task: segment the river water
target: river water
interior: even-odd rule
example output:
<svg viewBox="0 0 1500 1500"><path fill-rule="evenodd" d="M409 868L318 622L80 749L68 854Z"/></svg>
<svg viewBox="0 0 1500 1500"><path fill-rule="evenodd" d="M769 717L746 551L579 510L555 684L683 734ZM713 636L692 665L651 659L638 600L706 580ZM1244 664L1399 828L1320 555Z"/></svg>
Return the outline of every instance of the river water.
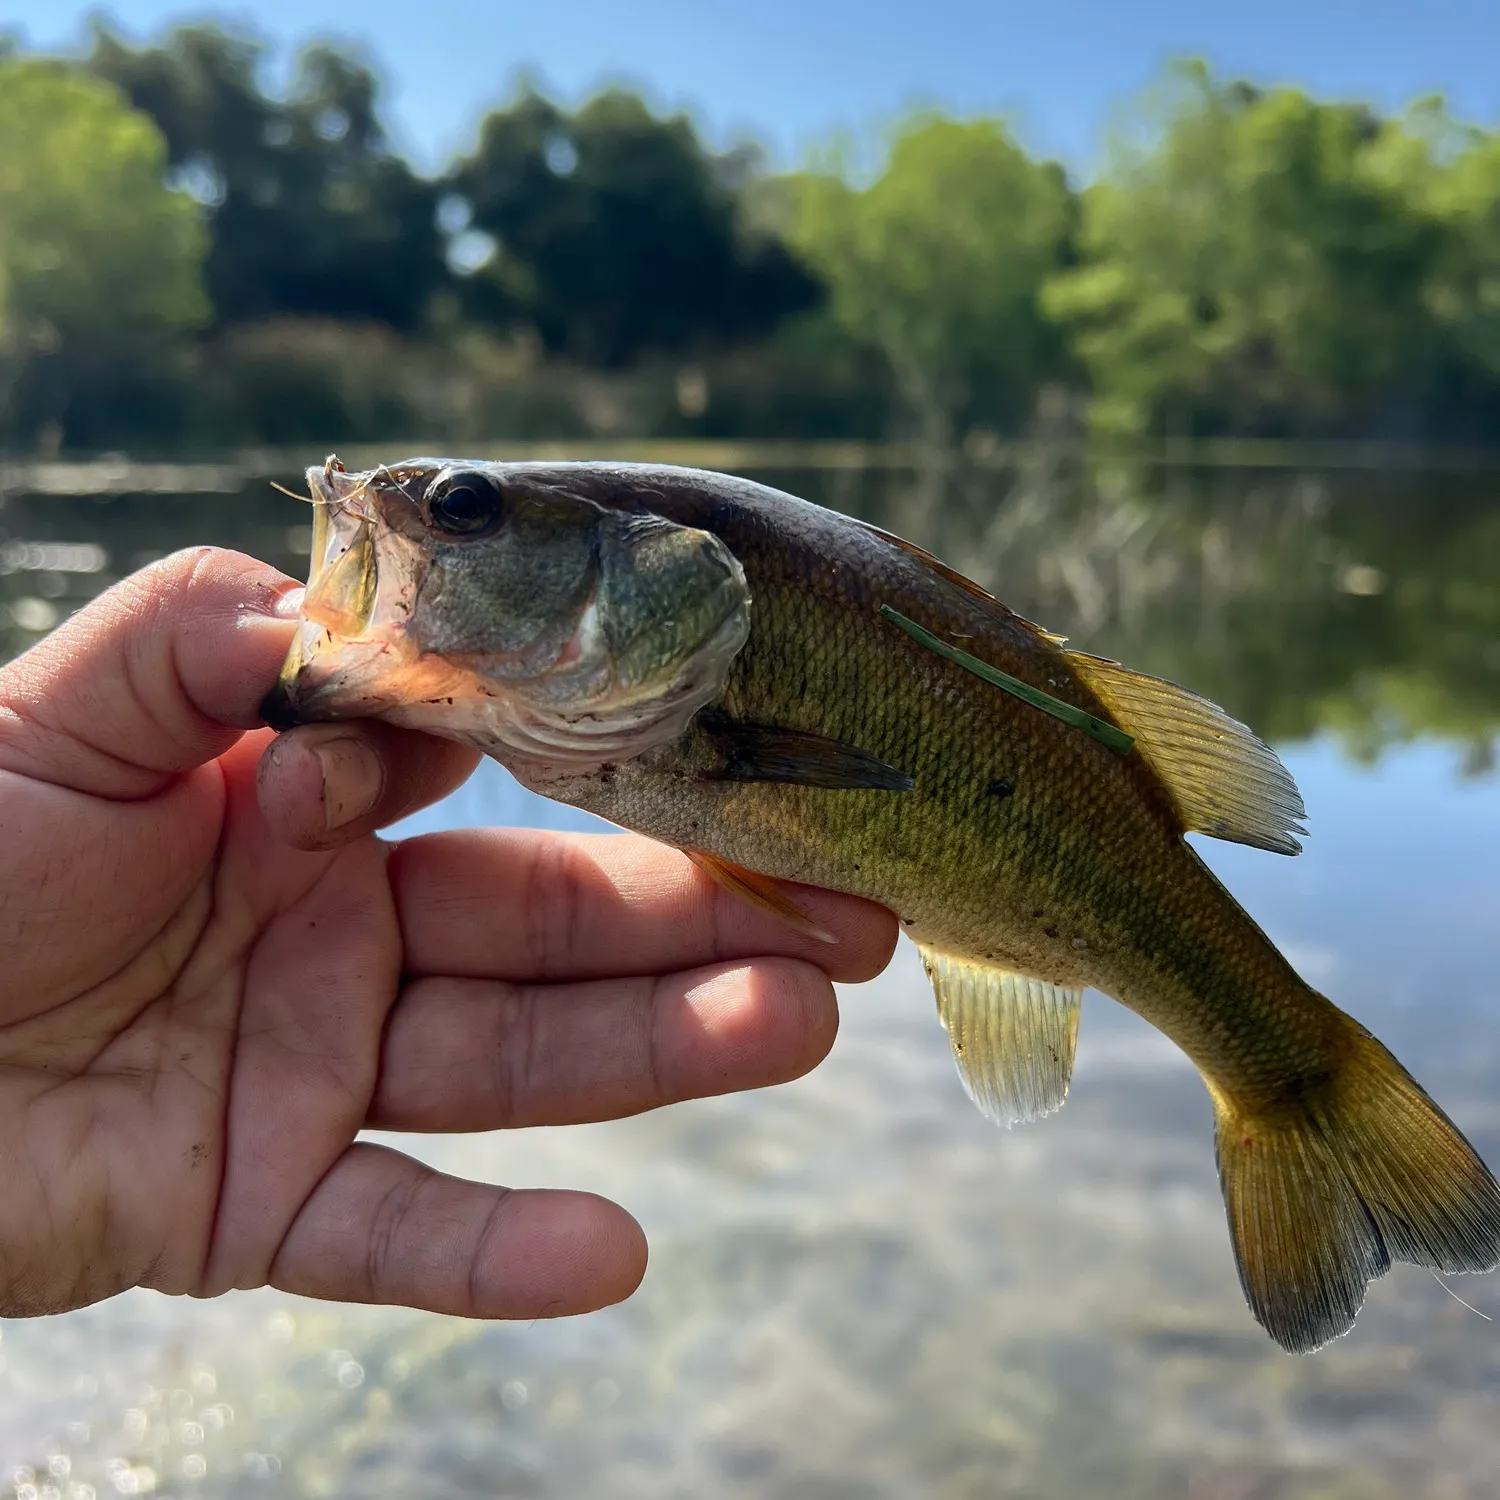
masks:
<svg viewBox="0 0 1500 1500"><path fill-rule="evenodd" d="M1155 1033L1097 995L1087 1000L1074 1090L1061 1115L1007 1134L985 1123L962 1095L913 952L905 947L881 980L843 992L844 1028L828 1063L797 1084L604 1125L399 1144L447 1170L519 1185L561 1184L608 1192L640 1217L654 1246L646 1285L623 1307L567 1322L488 1326L393 1309L328 1307L265 1291L196 1304L139 1292L62 1318L0 1325L0 1485L29 1500L109 1496L708 1497L1054 1497L1058 1500L1474 1500L1495 1495L1500 1459L1499 1277L1451 1282L1402 1266L1375 1287L1353 1335L1310 1359L1283 1356L1249 1319L1234 1277L1212 1161L1208 1101L1191 1067ZM1494 1163L1500 1156L1500 784L1492 765L1500 718L1500 486L1484 477L1089 471L1041 454L1013 466L926 479L865 473L759 476L876 519L932 547L1051 629L1209 693L1276 741L1308 802L1311 836L1297 861L1201 840L1201 852L1304 973L1389 1042ZM0 507L0 628L15 651L120 572L188 541L221 541L300 570L306 512L260 485L240 496L5 496ZM488 764L464 789L395 833L479 823L585 827L583 816L530 797Z"/></svg>

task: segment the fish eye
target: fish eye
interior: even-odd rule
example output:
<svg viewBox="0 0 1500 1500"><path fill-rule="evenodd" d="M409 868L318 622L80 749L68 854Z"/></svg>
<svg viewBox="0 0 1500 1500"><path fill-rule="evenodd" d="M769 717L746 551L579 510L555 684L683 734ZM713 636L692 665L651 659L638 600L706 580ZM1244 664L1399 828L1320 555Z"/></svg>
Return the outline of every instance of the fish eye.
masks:
<svg viewBox="0 0 1500 1500"><path fill-rule="evenodd" d="M500 485L488 476L475 472L460 472L440 478L426 496L426 510L430 523L448 535L470 537L489 531L503 518L504 498Z"/></svg>

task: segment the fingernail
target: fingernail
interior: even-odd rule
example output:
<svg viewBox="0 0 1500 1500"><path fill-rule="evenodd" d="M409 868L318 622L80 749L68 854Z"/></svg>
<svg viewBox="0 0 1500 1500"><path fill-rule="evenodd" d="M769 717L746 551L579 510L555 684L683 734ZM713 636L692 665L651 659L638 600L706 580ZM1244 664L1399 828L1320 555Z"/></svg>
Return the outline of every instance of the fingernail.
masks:
<svg viewBox="0 0 1500 1500"><path fill-rule="evenodd" d="M272 605L271 614L277 618L287 620L296 620L300 615L306 592L305 585L293 585L280 592Z"/></svg>
<svg viewBox="0 0 1500 1500"><path fill-rule="evenodd" d="M350 735L323 741L313 747L320 764L322 775L325 828L330 831L340 828L370 812L380 800L385 780L383 763L369 744Z"/></svg>

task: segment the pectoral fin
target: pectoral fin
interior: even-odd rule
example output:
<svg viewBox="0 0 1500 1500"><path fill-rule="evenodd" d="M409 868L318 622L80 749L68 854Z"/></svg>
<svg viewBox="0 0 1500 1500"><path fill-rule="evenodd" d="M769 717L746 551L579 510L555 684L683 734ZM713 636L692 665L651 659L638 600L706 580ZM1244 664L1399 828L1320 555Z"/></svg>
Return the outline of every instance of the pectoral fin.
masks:
<svg viewBox="0 0 1500 1500"><path fill-rule="evenodd" d="M1060 1108L1066 1097L1075 1056L1082 990L1060 987L1047 981L925 949L920 954L935 991L939 1016L948 1032L960 1076L969 1095L988 1118L1006 1126L1040 1117Z"/></svg>
<svg viewBox="0 0 1500 1500"><path fill-rule="evenodd" d="M835 790L864 789L908 791L916 785L910 776L859 747L812 733L779 727L737 722L721 714L703 717L699 722L723 755L723 766L715 773L718 779L752 782L777 782Z"/></svg>
<svg viewBox="0 0 1500 1500"><path fill-rule="evenodd" d="M1147 760L1171 797L1186 829L1284 854L1299 854L1304 804L1293 779L1269 745L1214 704L1173 683L1128 670L1117 663L1078 652L1066 652L1066 659L1076 674L1104 704L1117 723L1135 737L1136 750Z"/></svg>
<svg viewBox="0 0 1500 1500"><path fill-rule="evenodd" d="M776 880L727 861L705 851L689 848L683 850L694 863L724 889L748 903L776 916L798 931L827 943L836 943L838 938L816 923L795 904Z"/></svg>

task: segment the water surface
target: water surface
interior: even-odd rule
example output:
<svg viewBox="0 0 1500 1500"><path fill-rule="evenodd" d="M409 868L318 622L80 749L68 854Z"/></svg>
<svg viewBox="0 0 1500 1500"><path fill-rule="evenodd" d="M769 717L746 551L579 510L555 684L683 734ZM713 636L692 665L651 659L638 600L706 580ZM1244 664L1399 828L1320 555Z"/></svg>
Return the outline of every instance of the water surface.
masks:
<svg viewBox="0 0 1500 1500"><path fill-rule="evenodd" d="M1500 1324L1500 1279L1456 1279L1470 1312L1425 1272L1402 1266L1376 1286L1353 1334L1313 1359L1283 1356L1250 1321L1236 1286L1212 1162L1208 1100L1191 1067L1159 1036L1099 996L1088 997L1073 1097L1060 1116L1007 1134L985 1123L963 1097L912 950L904 948L885 977L844 993L844 1029L828 1063L798 1084L611 1124L399 1144L446 1169L509 1183L574 1185L615 1195L643 1220L654 1249L644 1289L624 1307L564 1323L486 1326L399 1310L326 1307L268 1292L192 1304L141 1292L55 1320L4 1323L0 1339L0 1479L31 1500L125 1493L219 1496L895 1497L1241 1500L1464 1500L1493 1495L1500 1464ZM1042 454L1012 471L925 479L863 473L769 477L913 536L1075 641L1204 690L1276 739L1307 798L1312 835L1297 861L1201 840L1203 854L1304 973L1392 1044L1492 1161L1500 1161L1500 782L1491 769L1500 716L1500 497L1476 480L1082 471ZM6 497L0 512L0 589L9 649L17 649L113 576L188 541L221 541L300 569L306 512L259 487L242 497ZM585 827L582 815L537 800L490 766L401 833L486 822Z"/></svg>

